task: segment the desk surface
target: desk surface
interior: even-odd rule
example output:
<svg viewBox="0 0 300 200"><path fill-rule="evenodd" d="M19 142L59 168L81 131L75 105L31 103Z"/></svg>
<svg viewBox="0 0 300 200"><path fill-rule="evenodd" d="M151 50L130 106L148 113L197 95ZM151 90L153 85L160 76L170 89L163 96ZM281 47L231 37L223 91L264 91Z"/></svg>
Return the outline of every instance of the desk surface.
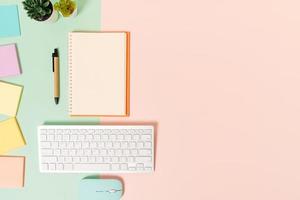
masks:
<svg viewBox="0 0 300 200"><path fill-rule="evenodd" d="M18 190L0 190L0 199L29 200L35 199L54 200L77 199L78 195L79 180L85 176L84 174L78 175L64 175L40 174L38 169L37 126L45 122L52 123L63 123L77 120L69 118L67 112L68 105L67 64L67 46L68 42L67 33L74 30L76 31L80 30L95 31L100 30L100 1L88 1L90 0L79 1L79 14L76 18L69 20L63 20L61 17L58 22L53 24L38 23L29 19L26 14L19 0L5 0L0 3L15 3L19 4L19 11L21 27L21 37L0 39L0 44L13 43L17 43L23 74L18 77L3 79L5 81L16 83L24 86L23 94L18 115L17 116L27 142L27 146L19 150L13 152L9 152L9 155L26 155L26 163L25 188ZM60 50L61 74L61 100L58 106L54 105L53 92L52 53L57 46ZM97 119L84 119L90 122L97 122Z"/></svg>
<svg viewBox="0 0 300 200"><path fill-rule="evenodd" d="M291 0L282 1L260 0L245 1L229 0L223 1L175 0L154 1L132 0L103 0L101 26L106 30L124 29L132 31L131 98L131 117L126 121L141 122L158 122L156 171L153 175L143 174L124 175L125 189L124 200L242 200L280 200L284 199L295 200L300 198L299 150L300 130L299 122L300 102L299 88L300 82L300 50L299 1ZM12 80L25 85L25 91L20 110L19 117L24 128L28 146L18 153L27 155L28 160L26 186L23 190L0 190L0 199L27 200L43 199L48 200L73 200L76 195L79 179L85 175L42 175L37 172L36 125L41 122L45 113L50 112L51 118L56 120L51 91L45 91L37 84L45 84L45 79L50 82L51 76L50 70L42 68L43 59L47 59L53 48L50 41L43 44L33 41L37 35L31 32L29 25L23 32L28 39L19 47L28 51L21 55L24 72L22 77ZM34 65L31 61L35 56L31 51L43 45L49 46L48 52L36 51L38 58ZM99 7L88 3L86 15L98 13ZM82 24L90 29L99 19L93 18ZM41 100L36 91L44 93ZM40 31L48 34L49 28ZM61 37L60 44L64 43L65 39ZM93 2L97 0L86 0L83 2ZM22 20L24 26L29 22ZM111 119L102 119L111 123ZM58 108L63 109L63 104Z"/></svg>
<svg viewBox="0 0 300 200"><path fill-rule="evenodd" d="M300 161L299 153L300 149L300 97L299 93L300 79L300 25L300 2L293 0L280 1L264 0L243 1L239 0L123 0L104 0L102 4L101 28L110 30L117 27L131 31L132 40L131 47L132 92L130 121L158 121L156 171L153 176L124 175L126 185L125 200L265 200L300 199L300 175L299 171Z"/></svg>

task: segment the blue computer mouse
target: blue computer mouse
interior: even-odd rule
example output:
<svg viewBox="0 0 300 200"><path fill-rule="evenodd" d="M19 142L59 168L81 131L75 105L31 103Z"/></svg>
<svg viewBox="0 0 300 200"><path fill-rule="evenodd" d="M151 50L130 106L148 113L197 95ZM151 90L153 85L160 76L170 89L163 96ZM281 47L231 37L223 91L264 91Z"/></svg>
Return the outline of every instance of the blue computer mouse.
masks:
<svg viewBox="0 0 300 200"><path fill-rule="evenodd" d="M80 183L80 200L120 200L120 199L123 194L123 187L121 181L113 179L82 179Z"/></svg>

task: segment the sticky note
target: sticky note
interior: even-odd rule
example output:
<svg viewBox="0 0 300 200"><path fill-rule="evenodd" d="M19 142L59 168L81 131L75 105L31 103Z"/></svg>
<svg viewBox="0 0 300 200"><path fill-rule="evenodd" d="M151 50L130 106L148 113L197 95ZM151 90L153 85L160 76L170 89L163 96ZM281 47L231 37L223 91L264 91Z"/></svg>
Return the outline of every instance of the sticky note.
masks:
<svg viewBox="0 0 300 200"><path fill-rule="evenodd" d="M6 45L0 46L0 77L15 76L20 74L21 73L19 64L19 60L17 52L16 45L14 44L10 44L12 45Z"/></svg>
<svg viewBox="0 0 300 200"><path fill-rule="evenodd" d="M24 180L25 162L25 157L9 156L0 156L0 188L19 188L24 186Z"/></svg>
<svg viewBox="0 0 300 200"><path fill-rule="evenodd" d="M18 9L17 5L1 5L0 8L0 37L7 37L20 36L20 29L19 18Z"/></svg>
<svg viewBox="0 0 300 200"><path fill-rule="evenodd" d="M0 81L0 114L11 116L16 116L18 110L20 99L22 92L23 87L3 82Z"/></svg>
<svg viewBox="0 0 300 200"><path fill-rule="evenodd" d="M21 147L25 145L25 140L22 133L16 118L10 118L10 119L0 122L0 155L6 153L11 150Z"/></svg>

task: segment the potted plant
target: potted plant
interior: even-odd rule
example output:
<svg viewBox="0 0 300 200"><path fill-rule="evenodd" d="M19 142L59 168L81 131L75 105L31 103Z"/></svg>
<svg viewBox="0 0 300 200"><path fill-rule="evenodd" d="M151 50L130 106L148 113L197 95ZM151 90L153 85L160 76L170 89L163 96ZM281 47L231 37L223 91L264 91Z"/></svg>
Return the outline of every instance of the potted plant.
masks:
<svg viewBox="0 0 300 200"><path fill-rule="evenodd" d="M77 6L75 1L73 0L60 0L54 4L54 9L58 11L63 17L67 18L71 17L75 17L77 14Z"/></svg>
<svg viewBox="0 0 300 200"><path fill-rule="evenodd" d="M25 10L27 11L27 15L32 19L42 22L53 22L57 21L58 17L58 14L54 9L53 5L50 0L26 0L22 2Z"/></svg>

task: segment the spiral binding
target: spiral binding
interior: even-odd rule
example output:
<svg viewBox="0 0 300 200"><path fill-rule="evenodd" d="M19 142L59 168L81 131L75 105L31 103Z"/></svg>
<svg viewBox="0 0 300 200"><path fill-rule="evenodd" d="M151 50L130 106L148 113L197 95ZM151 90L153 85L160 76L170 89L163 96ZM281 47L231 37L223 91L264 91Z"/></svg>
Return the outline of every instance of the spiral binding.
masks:
<svg viewBox="0 0 300 200"><path fill-rule="evenodd" d="M72 83L73 74L72 63L73 65L72 60L72 33L69 33L69 38L68 43L69 41L68 49L68 53L69 53L68 57L69 67L69 114L72 114L72 104L73 106L72 95L73 86Z"/></svg>

